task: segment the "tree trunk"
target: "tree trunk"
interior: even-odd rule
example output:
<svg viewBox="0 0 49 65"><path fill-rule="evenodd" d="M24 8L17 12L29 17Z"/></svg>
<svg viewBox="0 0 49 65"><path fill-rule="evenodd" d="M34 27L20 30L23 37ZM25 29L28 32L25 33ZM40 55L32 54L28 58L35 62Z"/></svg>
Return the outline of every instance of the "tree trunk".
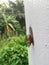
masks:
<svg viewBox="0 0 49 65"><path fill-rule="evenodd" d="M34 37L34 47L31 43L30 47L28 47L28 53L29 65L49 65L49 0L24 0L25 10L26 26L26 32L28 36L29 32L29 27L31 26L33 31Z"/></svg>

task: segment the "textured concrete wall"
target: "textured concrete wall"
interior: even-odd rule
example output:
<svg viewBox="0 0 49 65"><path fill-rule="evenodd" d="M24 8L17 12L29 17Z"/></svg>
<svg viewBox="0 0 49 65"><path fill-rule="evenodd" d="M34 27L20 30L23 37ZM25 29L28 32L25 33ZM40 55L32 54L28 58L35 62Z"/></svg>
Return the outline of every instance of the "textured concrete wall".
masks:
<svg viewBox="0 0 49 65"><path fill-rule="evenodd" d="M32 26L34 37L34 41L35 43L34 48L32 44L28 49L28 55L29 61L29 65L49 65L49 0L24 0L25 8L26 24L26 32L28 36L29 32L29 26Z"/></svg>

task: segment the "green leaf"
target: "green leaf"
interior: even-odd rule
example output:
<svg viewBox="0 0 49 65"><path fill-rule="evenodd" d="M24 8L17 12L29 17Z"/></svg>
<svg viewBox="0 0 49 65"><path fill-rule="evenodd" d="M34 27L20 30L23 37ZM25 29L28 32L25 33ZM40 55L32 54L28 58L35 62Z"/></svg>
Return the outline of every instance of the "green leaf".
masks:
<svg viewBox="0 0 49 65"><path fill-rule="evenodd" d="M11 23L8 23L9 27L13 30L15 31L15 29Z"/></svg>

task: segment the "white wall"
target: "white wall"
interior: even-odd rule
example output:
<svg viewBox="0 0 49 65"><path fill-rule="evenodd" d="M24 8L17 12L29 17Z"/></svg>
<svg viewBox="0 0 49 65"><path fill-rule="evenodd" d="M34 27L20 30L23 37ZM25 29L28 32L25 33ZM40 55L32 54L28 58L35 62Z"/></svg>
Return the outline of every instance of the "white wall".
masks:
<svg viewBox="0 0 49 65"><path fill-rule="evenodd" d="M35 44L33 48L32 44L28 49L29 65L49 65L49 0L24 0L25 8L26 24L26 32L28 36L29 32L29 30L28 30L30 25L31 26L32 26L34 36L34 40Z"/></svg>

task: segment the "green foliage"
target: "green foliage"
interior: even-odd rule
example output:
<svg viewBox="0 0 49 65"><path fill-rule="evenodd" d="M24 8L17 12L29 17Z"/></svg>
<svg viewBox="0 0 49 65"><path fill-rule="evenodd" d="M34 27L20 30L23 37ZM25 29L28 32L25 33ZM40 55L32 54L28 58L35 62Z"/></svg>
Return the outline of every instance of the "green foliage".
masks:
<svg viewBox="0 0 49 65"><path fill-rule="evenodd" d="M0 38L4 39L5 38L11 37L16 35L17 36L26 34L25 33L25 20L24 11L24 7L23 0L19 1L21 0L15 0L17 1L13 2L9 0L9 4L6 5L5 3L0 4ZM7 7L7 5L8 5L8 6ZM4 14L4 15L3 16L3 14ZM17 21L18 21L18 22L17 23Z"/></svg>
<svg viewBox="0 0 49 65"><path fill-rule="evenodd" d="M25 22L24 17L24 9L23 0L19 1L20 0L16 0L16 2L15 3L9 0L9 6L8 4L6 5L5 3L1 4L0 5L0 65L28 65L28 61L27 48L25 40L25 36L20 36L23 35L25 34L25 30L24 23ZM13 33L14 33L16 37L11 37L14 36ZM18 15L18 19L16 18ZM6 6L8 5L8 7ZM18 36L20 37L17 37Z"/></svg>
<svg viewBox="0 0 49 65"><path fill-rule="evenodd" d="M14 37L7 39L8 40L3 43L5 43L4 46L5 44L4 49L3 47L0 51L0 65L28 65L28 56L27 58L28 54L27 56L27 50L26 43L24 37L25 39L25 36L22 36L18 37Z"/></svg>
<svg viewBox="0 0 49 65"><path fill-rule="evenodd" d="M15 0L17 1L13 2L9 0L9 6L12 10L14 14L20 13L24 13L24 7L23 0L19 1L21 0Z"/></svg>

